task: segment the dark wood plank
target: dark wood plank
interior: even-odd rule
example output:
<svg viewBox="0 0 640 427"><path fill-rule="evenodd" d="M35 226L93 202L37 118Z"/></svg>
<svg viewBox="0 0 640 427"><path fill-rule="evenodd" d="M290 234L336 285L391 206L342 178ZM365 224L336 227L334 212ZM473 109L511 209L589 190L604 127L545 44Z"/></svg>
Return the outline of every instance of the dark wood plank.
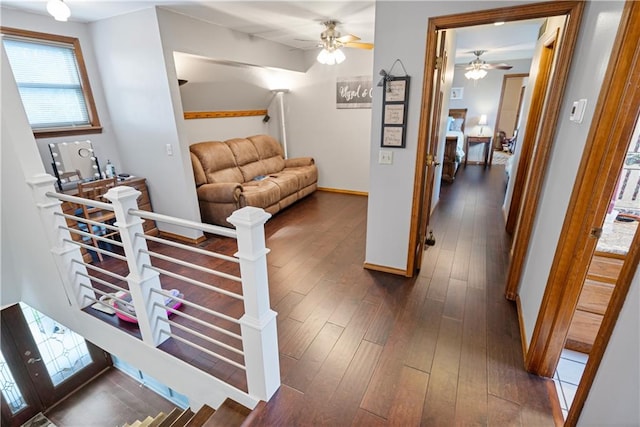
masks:
<svg viewBox="0 0 640 427"><path fill-rule="evenodd" d="M429 374L405 366L402 370L399 379L399 386L390 412L388 418L389 425L406 426L419 425L421 420L422 411L422 407L425 397L429 380Z"/></svg>
<svg viewBox="0 0 640 427"><path fill-rule="evenodd" d="M457 399L458 381L462 327L462 322L443 317L441 323L437 345L427 391L422 417L422 425L454 425L456 403Z"/></svg>
<svg viewBox="0 0 640 427"><path fill-rule="evenodd" d="M362 340L360 345L341 381L331 399L324 406L316 405L316 410L311 423L315 425L349 425L356 417L358 406L377 363L379 357L382 350L382 346Z"/></svg>
<svg viewBox="0 0 640 427"><path fill-rule="evenodd" d="M291 369L290 373L282 377L282 381L291 387L304 392L309 384L315 376L343 331L342 327L327 322L320 332L295 365L295 369Z"/></svg>

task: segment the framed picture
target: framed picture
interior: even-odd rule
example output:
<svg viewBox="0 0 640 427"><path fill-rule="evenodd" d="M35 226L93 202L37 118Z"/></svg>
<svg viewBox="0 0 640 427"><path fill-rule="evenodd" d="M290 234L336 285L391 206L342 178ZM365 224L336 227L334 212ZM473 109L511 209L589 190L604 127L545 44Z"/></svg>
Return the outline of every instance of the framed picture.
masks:
<svg viewBox="0 0 640 427"><path fill-rule="evenodd" d="M405 141L409 86L410 76L403 76L401 77L392 77L385 81L384 88L382 127L381 146L388 147L405 148Z"/></svg>
<svg viewBox="0 0 640 427"><path fill-rule="evenodd" d="M404 104L386 104L384 107L384 119L383 124L385 125L389 124L400 125L404 124L404 116L405 108Z"/></svg>
<svg viewBox="0 0 640 427"><path fill-rule="evenodd" d="M383 130L382 147L404 147L404 126L383 126Z"/></svg>
<svg viewBox="0 0 640 427"><path fill-rule="evenodd" d="M460 87L452 87L451 90L451 94L450 99L455 100L459 100L463 99L463 92L464 88Z"/></svg>

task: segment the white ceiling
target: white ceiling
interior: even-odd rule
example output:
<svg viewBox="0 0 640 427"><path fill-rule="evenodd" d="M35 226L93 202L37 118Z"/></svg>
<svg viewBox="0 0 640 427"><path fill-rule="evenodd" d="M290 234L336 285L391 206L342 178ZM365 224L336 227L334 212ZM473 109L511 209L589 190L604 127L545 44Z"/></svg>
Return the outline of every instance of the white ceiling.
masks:
<svg viewBox="0 0 640 427"><path fill-rule="evenodd" d="M375 0L341 1L257 1L147 0L64 0L71 9L71 21L90 22L115 16L154 6L158 6L241 32L247 33L296 48L306 49L315 48L324 27L320 23L330 19L339 20L338 30L343 34L354 34L366 42L374 42ZM541 20L509 23L499 27L489 25L459 29L456 62L470 62L473 58L471 51L480 49L487 50L482 59L489 61L501 61L531 57ZM46 15L46 0L0 0L1 6Z"/></svg>

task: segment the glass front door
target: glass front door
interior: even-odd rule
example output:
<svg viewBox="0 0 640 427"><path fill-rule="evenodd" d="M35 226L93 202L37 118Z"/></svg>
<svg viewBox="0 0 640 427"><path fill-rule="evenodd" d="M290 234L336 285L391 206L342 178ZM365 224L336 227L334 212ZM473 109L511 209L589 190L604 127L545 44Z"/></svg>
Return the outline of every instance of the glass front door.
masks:
<svg viewBox="0 0 640 427"><path fill-rule="evenodd" d="M20 303L2 310L2 358L0 362L0 387L2 391L2 425L19 425L54 404L109 365L111 361L108 354L69 329L24 303Z"/></svg>

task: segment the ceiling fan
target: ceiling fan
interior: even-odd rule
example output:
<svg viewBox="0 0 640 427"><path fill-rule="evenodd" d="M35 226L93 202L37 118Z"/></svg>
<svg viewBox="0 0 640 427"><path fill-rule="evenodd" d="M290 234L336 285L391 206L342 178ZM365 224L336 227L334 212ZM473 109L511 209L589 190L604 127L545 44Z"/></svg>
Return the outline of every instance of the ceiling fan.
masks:
<svg viewBox="0 0 640 427"><path fill-rule="evenodd" d="M476 50L472 52L476 57L475 59L470 62L465 67L466 71L465 76L469 79L477 80L483 78L487 75L487 70L495 69L508 70L513 66L505 63L488 63L480 58L482 54L488 51L484 50Z"/></svg>
<svg viewBox="0 0 640 427"><path fill-rule="evenodd" d="M322 48L316 59L321 63L331 65L344 61L345 57L344 53L339 49L343 47L365 49L373 49L373 43L359 42L360 38L354 35L350 34L342 36L340 32L335 28L339 21L333 20L323 22L325 29L320 35L321 43L317 46Z"/></svg>

